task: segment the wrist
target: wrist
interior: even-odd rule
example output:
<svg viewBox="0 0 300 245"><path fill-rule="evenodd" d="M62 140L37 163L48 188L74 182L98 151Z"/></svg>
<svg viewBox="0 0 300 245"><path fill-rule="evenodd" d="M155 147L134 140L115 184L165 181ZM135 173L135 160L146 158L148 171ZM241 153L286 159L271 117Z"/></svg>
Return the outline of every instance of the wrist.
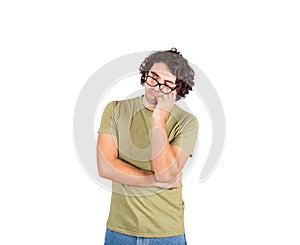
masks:
<svg viewBox="0 0 300 245"><path fill-rule="evenodd" d="M157 187L157 184L155 176L153 171L143 170L144 180L147 183L146 186L153 186Z"/></svg>
<svg viewBox="0 0 300 245"><path fill-rule="evenodd" d="M158 122L162 121L160 122L165 122L167 117L169 113L169 112L163 109L157 108L156 108L153 113L152 116L153 120Z"/></svg>

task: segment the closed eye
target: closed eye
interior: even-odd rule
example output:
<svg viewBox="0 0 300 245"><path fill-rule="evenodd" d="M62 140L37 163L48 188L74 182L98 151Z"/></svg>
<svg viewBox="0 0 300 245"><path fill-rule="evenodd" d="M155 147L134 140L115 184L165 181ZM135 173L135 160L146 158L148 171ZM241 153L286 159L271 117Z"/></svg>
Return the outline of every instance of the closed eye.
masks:
<svg viewBox="0 0 300 245"><path fill-rule="evenodd" d="M154 75L152 76L156 79L160 78L160 77L156 72L152 71L149 72L152 72L150 73ZM175 83L169 80L164 80L162 79L164 83L164 84L169 83L173 84Z"/></svg>

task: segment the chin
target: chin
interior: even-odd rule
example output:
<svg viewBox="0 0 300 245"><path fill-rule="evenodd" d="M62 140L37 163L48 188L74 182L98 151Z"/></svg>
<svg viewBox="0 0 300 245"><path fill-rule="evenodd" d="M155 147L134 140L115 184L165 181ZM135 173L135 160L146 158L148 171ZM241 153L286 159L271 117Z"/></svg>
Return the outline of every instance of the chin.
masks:
<svg viewBox="0 0 300 245"><path fill-rule="evenodd" d="M153 99L149 101L151 103L149 104L156 105L157 103L157 99Z"/></svg>
<svg viewBox="0 0 300 245"><path fill-rule="evenodd" d="M146 95L145 97L148 102L149 103L155 105L157 104L157 98L154 98L154 97L150 95Z"/></svg>

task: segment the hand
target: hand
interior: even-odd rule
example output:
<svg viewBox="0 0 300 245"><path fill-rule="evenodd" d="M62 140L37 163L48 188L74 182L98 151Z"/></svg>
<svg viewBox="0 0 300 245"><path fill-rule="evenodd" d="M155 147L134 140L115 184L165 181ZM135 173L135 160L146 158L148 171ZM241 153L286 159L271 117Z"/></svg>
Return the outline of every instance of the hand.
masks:
<svg viewBox="0 0 300 245"><path fill-rule="evenodd" d="M169 94L164 94L158 97L157 100L157 104L153 112L153 117L159 117L157 118L166 117L172 109L175 103L176 93L177 92L173 92Z"/></svg>
<svg viewBox="0 0 300 245"><path fill-rule="evenodd" d="M168 182L169 183L156 182L156 185L155 186L160 188L167 189L174 188L178 188L180 185L182 181L182 175L183 175L181 171L180 173L176 175L173 179Z"/></svg>

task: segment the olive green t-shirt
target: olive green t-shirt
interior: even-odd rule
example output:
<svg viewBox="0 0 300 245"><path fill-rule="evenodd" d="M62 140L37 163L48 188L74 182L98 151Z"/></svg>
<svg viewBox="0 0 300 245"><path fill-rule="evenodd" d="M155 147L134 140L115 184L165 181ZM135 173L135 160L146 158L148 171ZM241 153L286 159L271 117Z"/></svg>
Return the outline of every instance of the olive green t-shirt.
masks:
<svg viewBox="0 0 300 245"><path fill-rule="evenodd" d="M179 235L184 233L184 203L182 197L182 184L179 188L163 189L155 187L141 187L125 185L113 181L113 190L111 198L110 212L107 223L107 227L112 230L125 234L136 236L149 237L163 237ZM142 102L142 97L136 97L136 98L119 101L110 102L106 107L103 113L100 126L98 133L104 133L111 134L117 137L119 155L119 159L141 169L148 170L152 170L151 153L151 145L152 111L145 108ZM198 128L198 123L196 117L185 111L175 104L166 120L166 125L169 143L179 146L187 151L192 155L197 136Z"/></svg>

